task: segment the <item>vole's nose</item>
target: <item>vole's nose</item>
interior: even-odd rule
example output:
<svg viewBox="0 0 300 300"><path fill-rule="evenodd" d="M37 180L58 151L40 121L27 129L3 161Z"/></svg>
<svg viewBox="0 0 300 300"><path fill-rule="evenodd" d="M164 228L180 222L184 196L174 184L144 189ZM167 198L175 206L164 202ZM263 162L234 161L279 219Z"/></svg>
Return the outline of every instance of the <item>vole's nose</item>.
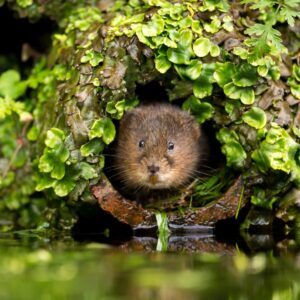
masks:
<svg viewBox="0 0 300 300"><path fill-rule="evenodd" d="M160 168L158 168L160 167L153 164L149 166L148 165L148 169L151 174L154 174L158 172Z"/></svg>

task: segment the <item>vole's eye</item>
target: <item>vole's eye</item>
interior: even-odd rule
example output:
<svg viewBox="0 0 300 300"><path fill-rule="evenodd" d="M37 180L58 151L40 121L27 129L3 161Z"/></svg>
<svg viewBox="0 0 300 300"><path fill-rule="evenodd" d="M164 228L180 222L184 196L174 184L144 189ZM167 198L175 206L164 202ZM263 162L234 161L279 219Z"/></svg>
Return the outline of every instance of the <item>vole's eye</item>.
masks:
<svg viewBox="0 0 300 300"><path fill-rule="evenodd" d="M167 146L168 150L173 150L174 148L174 143L170 142L168 142L168 148Z"/></svg>
<svg viewBox="0 0 300 300"><path fill-rule="evenodd" d="M139 143L139 148L144 148L145 144L145 141L143 140L142 139Z"/></svg>

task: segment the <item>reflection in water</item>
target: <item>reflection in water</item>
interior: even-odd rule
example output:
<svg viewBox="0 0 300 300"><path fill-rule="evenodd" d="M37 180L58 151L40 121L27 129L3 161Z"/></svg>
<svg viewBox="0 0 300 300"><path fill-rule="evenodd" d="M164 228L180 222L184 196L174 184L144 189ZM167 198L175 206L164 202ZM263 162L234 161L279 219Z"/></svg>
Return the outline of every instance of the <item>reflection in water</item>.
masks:
<svg viewBox="0 0 300 300"><path fill-rule="evenodd" d="M272 251L256 254L250 257L246 256L236 245L223 245L210 237L172 237L169 241L169 251L175 251L166 253L155 251L158 241L154 238L137 238L120 246L110 246L97 243L79 243L69 238L57 241L51 241L36 237L17 236L17 238L0 238L0 299L7 299L167 299L281 299L300 299L300 255L289 252L284 255L276 257ZM194 248L188 250L184 245L194 244ZM198 245L202 250L201 254L197 249Z"/></svg>

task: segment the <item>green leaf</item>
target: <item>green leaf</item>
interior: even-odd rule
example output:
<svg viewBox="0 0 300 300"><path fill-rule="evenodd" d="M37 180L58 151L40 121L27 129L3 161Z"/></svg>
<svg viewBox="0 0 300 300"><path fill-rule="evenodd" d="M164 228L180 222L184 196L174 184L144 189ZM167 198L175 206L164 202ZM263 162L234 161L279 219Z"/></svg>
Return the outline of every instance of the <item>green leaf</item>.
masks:
<svg viewBox="0 0 300 300"><path fill-rule="evenodd" d="M177 43L166 37L160 36L156 36L158 37L152 37L152 41L156 46L157 48L162 45L164 45L168 47L169 48L177 48Z"/></svg>
<svg viewBox="0 0 300 300"><path fill-rule="evenodd" d="M178 48L172 49L174 48L170 48L167 50L167 54L168 60L175 64L186 64L186 65L190 64L190 60L193 55L193 51L191 46L192 42L193 36L192 32L189 30L184 30L180 33L179 37L179 41L177 47Z"/></svg>
<svg viewBox="0 0 300 300"><path fill-rule="evenodd" d="M81 155L84 157L86 157L99 154L103 151L105 146L101 139L97 138L94 138L87 143L81 146L80 151Z"/></svg>
<svg viewBox="0 0 300 300"><path fill-rule="evenodd" d="M75 188L76 184L74 180L68 176L65 176L62 180L58 181L55 181L54 185L53 186L55 194L60 197L64 197L66 196Z"/></svg>
<svg viewBox="0 0 300 300"><path fill-rule="evenodd" d="M202 70L202 65L201 61L197 60L193 60L190 65L187 66L185 70L185 73L188 78L192 80L196 80L200 75Z"/></svg>
<svg viewBox="0 0 300 300"><path fill-rule="evenodd" d="M222 152L226 157L227 166L231 167L242 168L244 165L245 160L247 156L242 146L239 142L235 141L232 141L222 146Z"/></svg>
<svg viewBox="0 0 300 300"><path fill-rule="evenodd" d="M260 129L266 126L267 118L265 112L261 109L257 107L252 107L250 110L243 114L242 118L244 122L253 127L257 129Z"/></svg>
<svg viewBox="0 0 300 300"><path fill-rule="evenodd" d="M115 106L117 104L113 101L109 101L106 106L106 112L110 113L108 114L113 114L117 113L117 110Z"/></svg>
<svg viewBox="0 0 300 300"><path fill-rule="evenodd" d="M111 119L107 118L103 118L103 119L96 120L92 126L92 127L89 133L89 138L92 139L98 137L102 137L103 141L107 144L109 144L114 140L116 133L115 127Z"/></svg>
<svg viewBox="0 0 300 300"><path fill-rule="evenodd" d="M12 166L16 168L20 168L25 165L25 164L28 160L28 152L25 148L21 148L17 154L16 154L12 160Z"/></svg>
<svg viewBox="0 0 300 300"><path fill-rule="evenodd" d="M243 65L239 65L236 67L236 71L233 75L232 80L235 85L241 87L249 87L255 85L257 82L258 78L256 70L257 69L249 64L241 64Z"/></svg>
<svg viewBox="0 0 300 300"><path fill-rule="evenodd" d="M102 54L98 52L94 52L93 58L90 61L91 66L95 67L99 65L100 62L103 62L104 58Z"/></svg>
<svg viewBox="0 0 300 300"><path fill-rule="evenodd" d="M225 0L205 0L204 2L203 0L204 8L205 10L212 11L216 10L216 9L222 12L224 12L228 11L230 7L227 1Z"/></svg>
<svg viewBox="0 0 300 300"><path fill-rule="evenodd" d="M291 88L291 92L295 98L296 97L298 99L300 99L300 84L294 81L289 80L288 82Z"/></svg>
<svg viewBox="0 0 300 300"><path fill-rule="evenodd" d="M193 22L193 18L191 16L187 16L187 17L182 18L179 22L178 24L181 29L186 28L187 28L191 27Z"/></svg>
<svg viewBox="0 0 300 300"><path fill-rule="evenodd" d="M295 18L300 18L299 6L300 2L296 0L295 2L295 6L293 6L291 5L291 1L287 0L286 3L287 4L282 5L280 11L280 15L284 18L282 19L286 20L289 25L289 26L294 27L295 23Z"/></svg>
<svg viewBox="0 0 300 300"><path fill-rule="evenodd" d="M98 174L93 167L89 164L85 162L80 162L82 163L79 163L77 167L78 167L80 171L80 175L83 179L88 180L95 178L99 176Z"/></svg>
<svg viewBox="0 0 300 300"><path fill-rule="evenodd" d="M175 68L177 72L180 76L183 79L187 79L194 80L198 78L200 76L202 68L202 64L201 62L197 60L193 60L190 65L187 66L183 65L176 65Z"/></svg>
<svg viewBox="0 0 300 300"><path fill-rule="evenodd" d="M51 172L53 170L55 163L55 157L54 157L52 152L46 151L40 158L38 167L40 172L47 173Z"/></svg>
<svg viewBox="0 0 300 300"><path fill-rule="evenodd" d="M197 98L194 96L190 96L182 105L182 109L187 111L194 112L192 113L198 112L200 108L199 107L201 103L201 101Z"/></svg>
<svg viewBox="0 0 300 300"><path fill-rule="evenodd" d="M196 97L201 99L207 97L211 95L213 90L213 85L210 83L208 78L204 76L201 75L194 83L193 88L193 92Z"/></svg>
<svg viewBox="0 0 300 300"><path fill-rule="evenodd" d="M201 37L203 38L199 38L194 42L193 47L193 49L195 53L198 57L203 57L207 56L211 49L212 44L211 43L209 39L207 38Z"/></svg>
<svg viewBox="0 0 300 300"><path fill-rule="evenodd" d="M17 3L20 7L25 8L33 4L33 0L17 0Z"/></svg>
<svg viewBox="0 0 300 300"><path fill-rule="evenodd" d="M28 132L27 135L27 139L32 142L36 141L38 138L40 131L38 127L34 126L32 126Z"/></svg>
<svg viewBox="0 0 300 300"><path fill-rule="evenodd" d="M245 31L246 34L261 37L262 42L266 45L266 41L269 41L275 47L277 51L285 53L286 49L282 43L281 35L280 31L277 30L272 27L273 25L273 21L271 20L264 24L262 24L256 23ZM261 39L256 39L259 40Z"/></svg>
<svg viewBox="0 0 300 300"><path fill-rule="evenodd" d="M249 88L246 88L242 91L241 96L241 102L246 105L250 105L254 103L255 99L255 94L253 89Z"/></svg>
<svg viewBox="0 0 300 300"><path fill-rule="evenodd" d="M172 66L171 62L170 62L165 54L161 54L155 57L155 66L158 71L163 74L167 72L170 68Z"/></svg>
<svg viewBox="0 0 300 300"><path fill-rule="evenodd" d="M222 147L222 153L226 156L227 166L232 167L240 168L244 166L245 158L246 160L247 155L242 146L239 142L238 139L238 135L233 131L226 128L222 128L217 134L216 136L219 141L223 144Z"/></svg>
<svg viewBox="0 0 300 300"><path fill-rule="evenodd" d="M288 133L276 123L271 123L271 127L266 136L265 140L261 142L258 149L255 150L252 154L252 158L261 172L267 172L270 168L274 170L280 170L286 173L290 173L292 170L292 175L294 176L293 180L299 180L299 172L298 174L299 167L296 162L295 157L300 145L296 143Z"/></svg>
<svg viewBox="0 0 300 300"><path fill-rule="evenodd" d="M236 132L227 128L222 128L217 134L217 139L222 143L228 143L232 141L238 141L238 136Z"/></svg>
<svg viewBox="0 0 300 300"><path fill-rule="evenodd" d="M219 46L214 44L211 44L210 53L210 54L212 57L216 57L219 56L221 51L220 50Z"/></svg>
<svg viewBox="0 0 300 300"><path fill-rule="evenodd" d="M70 155L69 151L64 145L63 143L55 152L55 154L59 159L60 162L65 163L69 157Z"/></svg>
<svg viewBox="0 0 300 300"><path fill-rule="evenodd" d="M236 86L231 82L226 84L225 84L223 88L224 90L225 95L232 99L240 99L244 89Z"/></svg>
<svg viewBox="0 0 300 300"><path fill-rule="evenodd" d="M175 64L189 64L191 56L191 53L185 49L178 46L178 48L174 49L170 48L167 50L167 54L168 60Z"/></svg>
<svg viewBox="0 0 300 300"><path fill-rule="evenodd" d="M217 63L216 65L216 69L213 75L214 77L214 78L220 87L222 87L227 84L231 82L232 82L232 78L235 71L235 68L234 64L227 62L225 63Z"/></svg>
<svg viewBox="0 0 300 300"><path fill-rule="evenodd" d="M88 50L84 53L86 54L82 56L80 62L82 63L86 63L90 61L93 57L93 50Z"/></svg>
<svg viewBox="0 0 300 300"><path fill-rule="evenodd" d="M181 47L186 48L184 47L188 47L192 44L193 38L193 34L191 30L189 29L185 29L180 32L179 38L179 42L178 42Z"/></svg>
<svg viewBox="0 0 300 300"><path fill-rule="evenodd" d="M142 32L145 37L152 37L160 35L164 30L165 23L161 16L160 16L156 14L154 17L152 17L151 21L146 24L145 23L142 27Z"/></svg>
<svg viewBox="0 0 300 300"><path fill-rule="evenodd" d="M273 204L279 199L275 197L273 197L270 199L269 200L267 196L265 190L255 187L254 189L254 193L251 197L251 203L257 206L262 207L267 209L271 209L273 208Z"/></svg>
<svg viewBox="0 0 300 300"><path fill-rule="evenodd" d="M232 23L232 18L228 15L226 15L223 19L223 24L222 26L226 31L231 32L234 30L233 21Z"/></svg>
<svg viewBox="0 0 300 300"><path fill-rule="evenodd" d="M232 82L229 83L224 85L224 91L225 95L232 99L240 99L242 103L246 105L250 105L254 103L255 99L255 97L254 90L251 88L247 88L239 87L235 86Z"/></svg>
<svg viewBox="0 0 300 300"><path fill-rule="evenodd" d="M26 82L21 81L20 76L20 75L17 71L13 70L9 70L5 72L0 76L0 96L7 97L13 99L17 99L25 93L27 86Z"/></svg>
<svg viewBox="0 0 300 300"><path fill-rule="evenodd" d="M211 23L205 23L204 26L205 31L211 33L215 33L219 31L221 26L221 21L217 18L219 17L214 16L210 18L212 19Z"/></svg>
<svg viewBox="0 0 300 300"><path fill-rule="evenodd" d="M202 35L202 31L203 31L201 24L199 20L193 20L192 25L192 31L200 35Z"/></svg>
<svg viewBox="0 0 300 300"><path fill-rule="evenodd" d="M47 133L45 143L47 147L51 148L55 148L61 145L65 139L65 135L63 131L57 128L51 128L51 129L47 131Z"/></svg>
<svg viewBox="0 0 300 300"><path fill-rule="evenodd" d="M65 176L65 165L62 163L56 162L53 167L53 170L51 172L51 177L55 179L60 180Z"/></svg>
<svg viewBox="0 0 300 300"><path fill-rule="evenodd" d="M237 55L238 56L242 59L247 59L249 55L249 54L248 50L242 47L235 47L233 50L233 54Z"/></svg>
<svg viewBox="0 0 300 300"><path fill-rule="evenodd" d="M268 67L263 65L264 66L258 66L257 71L260 76L265 77L267 76L269 69Z"/></svg>
<svg viewBox="0 0 300 300"><path fill-rule="evenodd" d="M299 83L300 81L300 67L295 64L294 63L292 71L292 75Z"/></svg>
<svg viewBox="0 0 300 300"><path fill-rule="evenodd" d="M0 176L0 189L7 187L11 185L15 179L15 173L11 171L9 171L4 178Z"/></svg>
<svg viewBox="0 0 300 300"><path fill-rule="evenodd" d="M53 187L56 181L49 176L45 174L41 174L37 180L36 191L42 191L49 188Z"/></svg>
<svg viewBox="0 0 300 300"><path fill-rule="evenodd" d="M163 212L159 212L155 214L156 218L159 235L159 237L157 247L157 251L167 251L168 247L168 238L170 234L170 231L168 225L168 217L167 213Z"/></svg>
<svg viewBox="0 0 300 300"><path fill-rule="evenodd" d="M192 113L195 117L199 124L201 124L212 117L214 110L213 106L210 103L206 102L202 102L194 96L190 96L183 104L182 106L183 110L191 111Z"/></svg>
<svg viewBox="0 0 300 300"><path fill-rule="evenodd" d="M91 66L95 67L99 65L100 62L103 62L104 58L102 54L99 52L94 51L90 49L86 51L84 56L82 56L80 61L81 63L85 63L90 62Z"/></svg>

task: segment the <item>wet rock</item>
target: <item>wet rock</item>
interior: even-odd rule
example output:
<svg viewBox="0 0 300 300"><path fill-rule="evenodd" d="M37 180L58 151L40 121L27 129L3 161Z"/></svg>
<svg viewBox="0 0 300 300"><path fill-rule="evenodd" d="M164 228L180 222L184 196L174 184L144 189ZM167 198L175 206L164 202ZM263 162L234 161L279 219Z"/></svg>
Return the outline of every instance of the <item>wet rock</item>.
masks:
<svg viewBox="0 0 300 300"><path fill-rule="evenodd" d="M206 228L213 227L216 222L226 219L231 218L235 216L239 208L244 206L244 201L242 198L242 203L239 203L243 189L243 181L241 175L222 197L215 202L205 207L197 208L192 208L188 209L183 213L178 211L172 212L168 215L169 219L169 225L171 229L176 230L185 230L189 231L198 229L201 230L205 230L205 225Z"/></svg>
<svg viewBox="0 0 300 300"><path fill-rule="evenodd" d="M288 102L284 102L282 101L278 103L274 106L280 110L278 116L278 118L274 121L281 126L283 126L288 125L291 121L291 110Z"/></svg>
<svg viewBox="0 0 300 300"><path fill-rule="evenodd" d="M268 109L272 104L274 100L282 100L284 95L284 92L286 87L283 82L279 81L277 82L272 82L270 88L263 94L258 103L258 107L259 107L264 110Z"/></svg>
<svg viewBox="0 0 300 300"><path fill-rule="evenodd" d="M239 209L243 207L245 202L242 196L243 190L243 181L241 175L221 198L205 207L197 208L189 208L184 211L175 211L167 212L170 232L211 232L215 223L221 220L234 217ZM116 191L108 181L103 180L99 185L93 187L92 192L98 201L101 208L115 217L121 222L130 225L134 230L141 229L146 229L153 230L157 225L154 211L150 209L145 209L140 205L133 201L127 200Z"/></svg>
<svg viewBox="0 0 300 300"><path fill-rule="evenodd" d="M92 191L94 195L97 199L99 203L101 208L115 217L121 222L129 225L135 229L149 228L150 229L156 226L156 221L155 214L151 211L143 209L140 205L133 201L128 200L121 196L112 186L108 181L103 180L100 185L93 187Z"/></svg>

